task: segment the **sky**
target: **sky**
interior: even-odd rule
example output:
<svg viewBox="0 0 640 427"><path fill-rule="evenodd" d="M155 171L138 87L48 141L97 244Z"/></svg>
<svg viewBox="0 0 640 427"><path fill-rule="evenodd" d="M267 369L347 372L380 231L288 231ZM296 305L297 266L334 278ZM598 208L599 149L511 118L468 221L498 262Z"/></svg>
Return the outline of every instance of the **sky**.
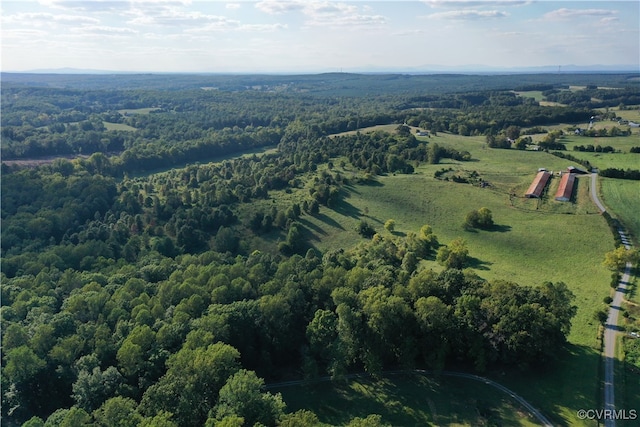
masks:
<svg viewBox="0 0 640 427"><path fill-rule="evenodd" d="M104 0L2 0L0 4L1 71L25 71L66 68L136 72L286 73L295 72L372 72L393 71L424 72L451 69L517 68L547 66L559 67L573 65L584 67L595 65L619 66L640 70L640 3L636 0L614 1L468 1L464 0L382 1L278 0L248 1L142 0L117 1Z"/></svg>

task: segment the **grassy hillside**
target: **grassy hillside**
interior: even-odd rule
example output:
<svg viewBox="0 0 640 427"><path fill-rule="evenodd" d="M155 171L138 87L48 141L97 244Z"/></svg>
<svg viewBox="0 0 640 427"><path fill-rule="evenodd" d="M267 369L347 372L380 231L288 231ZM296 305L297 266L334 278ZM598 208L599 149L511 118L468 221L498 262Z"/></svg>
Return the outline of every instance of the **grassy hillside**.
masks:
<svg viewBox="0 0 640 427"><path fill-rule="evenodd" d="M313 245L322 250L350 247L362 239L354 229L362 218L371 223L379 233L389 233L382 226L388 218L397 222L394 233L400 235L417 230L424 224L430 224L443 245L458 237L466 239L473 260L472 266L480 276L488 280L502 279L533 286L549 281L566 283L575 294L578 309L569 338L571 348L562 354L560 366L549 373L498 377L498 381L507 383L547 414L556 414L571 426L575 420L576 410L585 407L597 407L599 396L598 373L600 364L598 334L600 325L592 318L595 311L603 307L602 299L610 293L610 274L601 264L605 252L613 249L613 239L607 226L588 196L590 181L587 177L578 178L573 202L556 202L553 198L560 178L554 177L542 199L526 199L522 196L540 166L555 171L566 169L567 161L546 153L489 149L484 146L483 138L441 134L428 141L473 153L473 162L459 162L446 159L437 165L420 165L412 175L387 175L368 185L351 185L345 190L344 199L335 209L322 208L318 217L302 216L302 223L306 226ZM465 231L462 226L467 211L487 206L492 212L496 226L491 230ZM490 184L488 188L434 179L433 173L443 168L451 168L459 175L473 171ZM426 261L423 266L437 270L442 268L434 261ZM345 167L340 173L356 176L356 171Z"/></svg>
<svg viewBox="0 0 640 427"><path fill-rule="evenodd" d="M470 253L475 259L473 267L486 279L507 279L526 285L536 285L546 281L565 281L578 297L579 310L571 337L573 342L586 345L595 345L596 328L591 319L592 313L609 290L609 274L600 264L604 253L613 248L613 240L605 223L588 197L589 179L578 178L575 203L556 202L553 198L559 179L553 178L543 199L523 199L522 195L540 166L555 170L565 169L566 161L544 153L485 149L480 139L446 135L433 138L441 144L470 151L476 161L465 163L447 160L438 165L421 165L414 174L380 177L375 184L350 186L343 201L335 210L323 208L319 217L304 217L315 236L314 245L323 250L340 247L347 248L361 239L355 231L356 224L364 217L380 232L386 232L382 226L387 219L397 220L396 233L415 231L425 224L432 226L441 243L445 244L457 237L463 237L469 245ZM433 172L449 166L458 171L473 170L492 185L487 188L434 179ZM466 213L484 206L492 211L496 226L493 230L465 231L462 226ZM432 262L429 266L438 270L438 265Z"/></svg>

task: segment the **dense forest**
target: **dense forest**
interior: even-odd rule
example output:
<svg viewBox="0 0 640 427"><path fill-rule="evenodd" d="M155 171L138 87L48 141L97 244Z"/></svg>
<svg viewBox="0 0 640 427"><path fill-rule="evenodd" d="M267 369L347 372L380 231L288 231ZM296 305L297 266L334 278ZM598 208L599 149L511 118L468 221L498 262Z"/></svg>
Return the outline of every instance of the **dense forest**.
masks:
<svg viewBox="0 0 640 427"><path fill-rule="evenodd" d="M639 104L639 86L625 75L588 76L359 76L338 74L318 76L40 76L2 74L2 184L2 416L7 425L143 425L147 426L302 425L317 423L312 412L288 413L280 395L264 392L264 382L329 375L336 379L361 370L376 376L387 369L423 368L439 370L453 365L481 372L495 365L534 370L552 364L568 333L575 310L572 293L564 283L544 280L535 288L504 280L484 281L470 269L470 256L462 238L443 243L429 224L406 234L380 233L363 219L358 229L363 238L353 246L320 253L305 237L304 217L319 215L319 208L335 208L350 185L374 185L379 174L412 174L416 166L449 158L472 162L471 154L415 138L410 125L434 134L484 135L497 144L548 124L586 121L597 107ZM541 80L563 106L548 107L513 92ZM605 96L593 88L585 96L561 96L568 80L590 83L594 80L621 87ZM55 160L33 168L23 168L8 161L55 156ZM394 124L395 132L345 132L382 124ZM470 221L471 226L490 226L490 213L481 210ZM304 196L277 201L273 194L302 188ZM422 260L438 260L443 271L419 268ZM270 236L273 244L267 249L252 244L260 236ZM348 164L355 172L346 175L337 163Z"/></svg>

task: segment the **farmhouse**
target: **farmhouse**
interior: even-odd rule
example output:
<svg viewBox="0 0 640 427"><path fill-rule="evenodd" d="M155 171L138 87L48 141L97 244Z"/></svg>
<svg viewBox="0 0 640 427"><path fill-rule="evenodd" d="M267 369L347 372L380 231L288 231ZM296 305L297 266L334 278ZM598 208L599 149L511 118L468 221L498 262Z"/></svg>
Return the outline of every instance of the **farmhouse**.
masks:
<svg viewBox="0 0 640 427"><path fill-rule="evenodd" d="M564 174L563 174L555 196L555 201L570 201L574 186L575 174L569 172Z"/></svg>
<svg viewBox="0 0 640 427"><path fill-rule="evenodd" d="M537 174L532 183L525 194L525 197L532 198L539 198L541 195L548 181L551 176L550 172L544 170L540 170Z"/></svg>

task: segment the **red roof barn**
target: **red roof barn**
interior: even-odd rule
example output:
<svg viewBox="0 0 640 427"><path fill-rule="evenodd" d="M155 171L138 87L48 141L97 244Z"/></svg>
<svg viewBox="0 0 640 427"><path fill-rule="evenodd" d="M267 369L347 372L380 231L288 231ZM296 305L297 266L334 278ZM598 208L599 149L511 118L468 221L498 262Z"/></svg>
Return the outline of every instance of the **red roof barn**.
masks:
<svg viewBox="0 0 640 427"><path fill-rule="evenodd" d="M575 177L575 173L565 173L562 177L555 196L555 200L560 201L570 201L574 186Z"/></svg>
<svg viewBox="0 0 640 427"><path fill-rule="evenodd" d="M533 181L529 188L525 194L525 197L534 198L539 198L541 195L548 181L551 176L551 173L546 171L539 171Z"/></svg>

